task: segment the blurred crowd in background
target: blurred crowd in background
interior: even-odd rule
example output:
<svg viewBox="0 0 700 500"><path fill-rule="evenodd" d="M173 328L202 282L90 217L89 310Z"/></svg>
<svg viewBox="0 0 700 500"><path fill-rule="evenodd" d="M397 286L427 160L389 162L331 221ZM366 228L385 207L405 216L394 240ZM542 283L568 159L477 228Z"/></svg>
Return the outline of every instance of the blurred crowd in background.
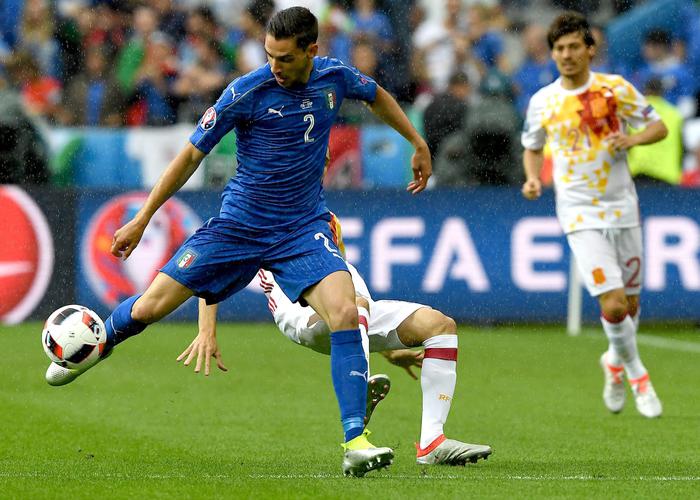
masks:
<svg viewBox="0 0 700 500"><path fill-rule="evenodd" d="M50 125L103 127L156 126L196 122L229 81L267 62L263 46L266 22L276 10L295 5L308 6L320 20L320 54L333 56L356 66L394 94L426 136L433 156L437 185L519 184L519 134L527 103L534 92L558 77L546 40L547 24L565 8L585 12L593 24L598 50L593 70L622 74L646 94L674 125L667 154L673 154L678 174L659 180L676 184L696 182L700 144L687 139L685 152L682 147L682 130L695 130L700 105L700 9L689 0L684 15L687 22L672 31L654 27L643 32L642 53L612 56L607 44L605 28L611 21L648 2L627 0L312 0L4 0L0 2L0 112L0 134L0 150L19 146L3 131L39 120ZM344 103L339 122L349 124L377 123L362 104ZM21 119L13 111L19 104L26 112L28 123L17 125Z"/></svg>

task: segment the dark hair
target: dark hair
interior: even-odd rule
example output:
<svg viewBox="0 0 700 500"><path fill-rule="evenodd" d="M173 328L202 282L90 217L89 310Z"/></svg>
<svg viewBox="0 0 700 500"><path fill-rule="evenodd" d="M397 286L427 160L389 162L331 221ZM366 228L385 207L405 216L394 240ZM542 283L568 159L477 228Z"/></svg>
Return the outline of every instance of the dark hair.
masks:
<svg viewBox="0 0 700 500"><path fill-rule="evenodd" d="M457 85L470 85L468 74L462 71L457 71L450 76L448 83L450 86Z"/></svg>
<svg viewBox="0 0 700 500"><path fill-rule="evenodd" d="M271 17L275 7L274 0L252 0L247 6L245 10L253 19L256 23L262 26L265 26Z"/></svg>
<svg viewBox="0 0 700 500"><path fill-rule="evenodd" d="M664 93L664 88L663 83L661 79L657 77L651 77L646 83L644 87L644 93L647 95L651 95L662 96Z"/></svg>
<svg viewBox="0 0 700 500"><path fill-rule="evenodd" d="M649 31L645 36L644 43L649 43L659 45L666 47L671 47L671 35L667 31L657 28Z"/></svg>
<svg viewBox="0 0 700 500"><path fill-rule="evenodd" d="M555 42L560 38L565 35L578 32L582 34L585 45L590 47L595 45L595 40L592 34L590 25L585 17L581 13L570 11L562 14L555 19L550 26L547 36L547 39L550 50L553 49Z"/></svg>
<svg viewBox="0 0 700 500"><path fill-rule="evenodd" d="M268 22L266 31L276 39L287 39L294 38L298 47L304 50L311 44L316 42L318 38L318 22L316 18L307 8L301 7L292 7L278 12Z"/></svg>

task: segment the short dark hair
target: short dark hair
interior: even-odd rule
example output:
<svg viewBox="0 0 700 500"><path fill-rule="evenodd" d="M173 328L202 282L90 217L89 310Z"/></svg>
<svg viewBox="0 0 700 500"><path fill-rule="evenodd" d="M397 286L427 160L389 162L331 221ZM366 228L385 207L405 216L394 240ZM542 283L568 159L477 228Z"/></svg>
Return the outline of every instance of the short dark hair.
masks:
<svg viewBox="0 0 700 500"><path fill-rule="evenodd" d="M585 45L590 47L595 45L595 40L592 34L590 25L585 16L577 12L570 11L562 14L555 19L550 26L547 36L547 39L550 50L553 49L555 42L560 38L565 35L578 32L582 34Z"/></svg>
<svg viewBox="0 0 700 500"><path fill-rule="evenodd" d="M316 42L318 38L318 22L316 18L307 8L301 7L292 7L278 12L268 21L266 32L276 39L287 39L294 38L298 47L304 50L311 44Z"/></svg>
<svg viewBox="0 0 700 500"><path fill-rule="evenodd" d="M649 43L666 47L670 47L672 42L670 34L666 30L656 28L649 31L645 36L644 43Z"/></svg>

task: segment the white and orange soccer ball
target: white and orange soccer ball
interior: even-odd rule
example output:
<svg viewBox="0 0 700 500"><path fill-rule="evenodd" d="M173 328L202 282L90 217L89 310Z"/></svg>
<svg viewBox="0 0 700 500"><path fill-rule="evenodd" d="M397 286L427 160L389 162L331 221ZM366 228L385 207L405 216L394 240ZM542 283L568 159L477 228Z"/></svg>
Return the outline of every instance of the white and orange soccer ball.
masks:
<svg viewBox="0 0 700 500"><path fill-rule="evenodd" d="M103 322L95 312L81 305L66 305L53 312L46 321L42 334L42 343L47 356L54 362L65 368L76 369L86 368L96 363L104 349L107 340L105 327Z"/></svg>

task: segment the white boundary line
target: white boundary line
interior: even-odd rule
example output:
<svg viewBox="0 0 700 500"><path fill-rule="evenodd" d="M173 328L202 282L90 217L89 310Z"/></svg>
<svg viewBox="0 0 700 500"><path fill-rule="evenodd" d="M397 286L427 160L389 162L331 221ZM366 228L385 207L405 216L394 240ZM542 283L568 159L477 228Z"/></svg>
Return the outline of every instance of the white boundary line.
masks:
<svg viewBox="0 0 700 500"><path fill-rule="evenodd" d="M700 353L700 343L680 340L676 339L644 334L637 334L638 344L665 349L686 352Z"/></svg>
<svg viewBox="0 0 700 500"><path fill-rule="evenodd" d="M527 481L536 482L569 481L595 482L616 481L678 482L700 482L700 476L631 476L627 477L617 476L569 475L556 476L542 475L480 475L476 472L463 475L437 475L433 476L402 474L387 474L375 477L388 480L397 479L409 479L442 481L447 480L470 481ZM236 480L242 477L225 474L199 474L195 475L170 473L169 474L100 473L87 475L104 479L121 480L134 480L151 479L155 480L190 479L202 479L209 480L224 479ZM273 480L324 479L344 479L341 474L318 473L314 474L247 474L247 479ZM23 478L47 479L61 477L65 480L70 478L57 474L42 472L0 472L0 478L18 479ZM80 475L84 479L85 475Z"/></svg>

